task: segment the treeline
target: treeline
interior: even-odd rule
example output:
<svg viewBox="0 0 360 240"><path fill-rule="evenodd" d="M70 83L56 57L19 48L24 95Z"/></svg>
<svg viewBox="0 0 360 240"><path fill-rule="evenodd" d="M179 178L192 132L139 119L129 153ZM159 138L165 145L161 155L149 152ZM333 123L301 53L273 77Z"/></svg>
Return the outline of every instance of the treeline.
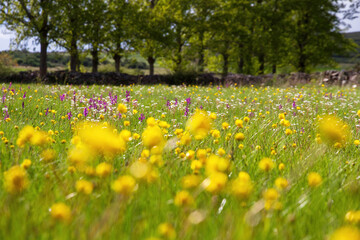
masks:
<svg viewBox="0 0 360 240"><path fill-rule="evenodd" d="M0 22L8 29L17 32L17 42L34 37L40 45L40 73L43 78L47 70L47 49L51 43L68 50L70 57L70 71L78 71L80 66L79 53L87 50L91 55L92 72L98 72L99 54L105 51L114 59L114 71L119 72L124 53L129 50L139 52L148 62L150 75L154 75L154 64L159 58L170 69L176 72L195 71L200 73L206 71L221 71L225 76L229 71L248 74L261 74L268 70L275 73L280 66L292 66L296 71L306 72L318 64L331 64L333 54L343 54L355 48L355 44L340 33L339 20L335 14L341 9L337 0L179 0L28 0L1 0L0 5Z"/></svg>

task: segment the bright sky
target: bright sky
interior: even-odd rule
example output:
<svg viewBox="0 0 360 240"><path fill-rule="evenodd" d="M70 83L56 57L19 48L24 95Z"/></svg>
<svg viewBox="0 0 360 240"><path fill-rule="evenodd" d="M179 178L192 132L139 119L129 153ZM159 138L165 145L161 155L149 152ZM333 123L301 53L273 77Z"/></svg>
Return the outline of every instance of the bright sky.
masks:
<svg viewBox="0 0 360 240"><path fill-rule="evenodd" d="M10 48L10 40L14 38L15 38L15 34L7 30L2 26L0 26L0 51L7 50L11 49ZM351 21L348 20L347 19L346 24L350 24L352 26L348 29L344 29L344 26L342 26L345 32L355 32L360 31L360 17ZM29 40L28 43L28 50L31 51L40 51L40 49L39 45L34 45L32 44L33 40Z"/></svg>

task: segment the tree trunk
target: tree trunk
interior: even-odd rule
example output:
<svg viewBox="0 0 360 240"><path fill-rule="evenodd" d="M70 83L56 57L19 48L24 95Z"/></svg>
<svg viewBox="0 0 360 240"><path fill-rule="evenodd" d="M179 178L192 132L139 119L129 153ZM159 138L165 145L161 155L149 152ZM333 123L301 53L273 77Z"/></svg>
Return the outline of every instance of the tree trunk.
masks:
<svg viewBox="0 0 360 240"><path fill-rule="evenodd" d="M202 73L204 72L204 64L205 62L204 57L205 59L204 54L204 45L203 41L204 37L204 33L202 32L200 32L199 37L200 44L199 55L198 68L199 66L199 72Z"/></svg>
<svg viewBox="0 0 360 240"><path fill-rule="evenodd" d="M122 49L121 48L121 43L119 42L116 43L116 48L113 58L115 62L115 70L118 74L120 72L120 68L121 58L122 57L121 54Z"/></svg>
<svg viewBox="0 0 360 240"><path fill-rule="evenodd" d="M115 71L116 73L120 73L120 68L121 58L120 54L116 53L115 53L113 57L115 64Z"/></svg>
<svg viewBox="0 0 360 240"><path fill-rule="evenodd" d="M47 72L47 49L48 45L47 36L48 32L47 31L43 31L41 32L40 33L40 45L41 50L40 55L40 77L42 81L46 76Z"/></svg>
<svg viewBox="0 0 360 240"><path fill-rule="evenodd" d="M77 70L78 63L79 61L79 57L77 47L77 43L75 38L73 37L71 40L70 58L70 71L72 72L76 72Z"/></svg>
<svg viewBox="0 0 360 240"><path fill-rule="evenodd" d="M222 54L223 58L223 69L222 76L225 77L228 75L228 60L229 56L226 52L225 54Z"/></svg>
<svg viewBox="0 0 360 240"><path fill-rule="evenodd" d="M181 72L182 68L182 49L183 43L181 33L182 28L178 26L177 29L177 35L176 39L177 45L176 60L175 58L176 67L175 72Z"/></svg>
<svg viewBox="0 0 360 240"><path fill-rule="evenodd" d="M238 73L243 73L244 71L244 59L241 55L239 62L238 63Z"/></svg>
<svg viewBox="0 0 360 240"><path fill-rule="evenodd" d="M305 56L303 55L301 55L299 59L298 67L298 71L300 72L304 72L306 71Z"/></svg>
<svg viewBox="0 0 360 240"><path fill-rule="evenodd" d="M260 74L264 74L265 64L265 55L262 53L261 53L258 58L259 62L260 62L259 73Z"/></svg>
<svg viewBox="0 0 360 240"><path fill-rule="evenodd" d="M278 65L274 64L272 66L272 72L274 75L277 71L277 66Z"/></svg>
<svg viewBox="0 0 360 240"><path fill-rule="evenodd" d="M98 51L97 49L93 49L91 52L92 58L92 73L97 73L98 71L99 60L98 55Z"/></svg>
<svg viewBox="0 0 360 240"><path fill-rule="evenodd" d="M147 60L149 64L149 75L152 76L154 75L154 64L156 60L154 57L150 56Z"/></svg>
<svg viewBox="0 0 360 240"><path fill-rule="evenodd" d="M299 57L297 70L300 72L305 72L306 70L306 54L305 56L304 52L303 48L304 50L303 44L299 43L298 46L299 44Z"/></svg>

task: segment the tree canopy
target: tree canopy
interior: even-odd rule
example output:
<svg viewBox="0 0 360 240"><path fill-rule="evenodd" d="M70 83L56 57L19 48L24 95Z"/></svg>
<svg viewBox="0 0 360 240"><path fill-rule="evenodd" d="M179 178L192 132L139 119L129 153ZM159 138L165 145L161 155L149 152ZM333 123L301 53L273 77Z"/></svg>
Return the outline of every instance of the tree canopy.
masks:
<svg viewBox="0 0 360 240"><path fill-rule="evenodd" d="M354 43L344 37L339 27L340 20L336 15L343 10L345 18L354 18L358 13L359 1L351 1L349 8L345 11L341 2L336 0L207 0L83 0L76 1L66 0L2 0L0 4L0 23L8 29L16 32L18 42L30 38L35 38L41 46L40 72L42 77L46 76L46 57L49 44L53 43L69 51L71 71L79 71L79 52L88 51L92 57L92 72L98 72L99 52L105 52L115 60L114 70L119 73L121 59L127 51L136 51L146 59L150 67L150 75L154 74L154 63L159 60L174 72L191 71L195 72L216 71L226 75L230 72L249 74L262 74L266 72L276 73L280 66L292 67L294 71L307 72L320 64L332 64L332 54L344 53L355 48Z"/></svg>

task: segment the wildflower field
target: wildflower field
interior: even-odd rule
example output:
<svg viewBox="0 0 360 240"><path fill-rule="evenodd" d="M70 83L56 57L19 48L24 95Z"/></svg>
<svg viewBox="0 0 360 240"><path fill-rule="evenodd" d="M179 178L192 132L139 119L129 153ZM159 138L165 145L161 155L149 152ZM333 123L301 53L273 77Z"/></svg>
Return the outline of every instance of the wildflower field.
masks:
<svg viewBox="0 0 360 240"><path fill-rule="evenodd" d="M321 86L311 86L284 88L263 87L183 86L60 86L3 84L1 91L2 118L0 124L0 239L305 239L360 240L360 165L359 158L360 90L356 88L345 88Z"/></svg>

